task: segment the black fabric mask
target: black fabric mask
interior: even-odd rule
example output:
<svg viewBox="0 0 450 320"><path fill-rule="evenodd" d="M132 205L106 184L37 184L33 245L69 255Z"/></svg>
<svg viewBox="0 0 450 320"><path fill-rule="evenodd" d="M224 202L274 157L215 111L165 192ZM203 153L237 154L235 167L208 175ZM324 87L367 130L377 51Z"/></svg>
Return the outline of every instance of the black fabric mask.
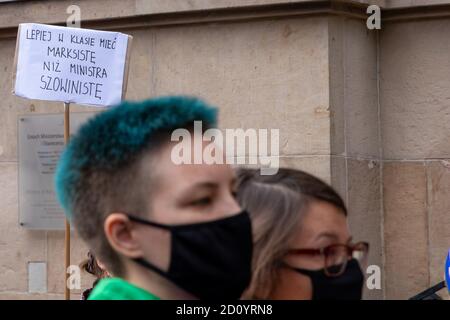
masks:
<svg viewBox="0 0 450 320"><path fill-rule="evenodd" d="M130 220L150 226L165 229L171 233L171 254L168 272L164 271L143 258L134 259L136 262L168 279L172 282L200 299L207 300L231 300L238 299L249 284L251 279L251 264L253 248L251 222L247 212L243 211L236 215L214 221L183 225L165 225L141 219L133 216L129 216Z"/></svg>
<svg viewBox="0 0 450 320"><path fill-rule="evenodd" d="M337 277L328 277L325 273L324 269L316 270L308 270L290 267L292 269L309 277L312 283L313 296L312 300L361 300L364 281L364 276L357 260L352 258L348 262L345 270L343 274Z"/></svg>

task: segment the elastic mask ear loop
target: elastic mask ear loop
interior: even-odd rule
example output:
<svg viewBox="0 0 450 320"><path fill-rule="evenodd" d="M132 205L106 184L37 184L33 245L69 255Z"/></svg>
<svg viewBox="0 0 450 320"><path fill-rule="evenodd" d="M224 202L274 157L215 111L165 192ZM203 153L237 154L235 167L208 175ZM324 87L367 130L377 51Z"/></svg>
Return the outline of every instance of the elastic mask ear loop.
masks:
<svg viewBox="0 0 450 320"><path fill-rule="evenodd" d="M142 219L142 218L131 215L127 215L130 220L135 222L149 226L155 227L167 230L171 230L172 228L172 226L158 223L146 220L147 219Z"/></svg>
<svg viewBox="0 0 450 320"><path fill-rule="evenodd" d="M130 220L144 225L158 228L168 230L170 231L172 228L171 226L158 223L150 221L131 215L127 215ZM142 266L147 268L166 278L169 276L163 270L144 259L145 258L139 257L141 258L134 258L133 261L134 261Z"/></svg>
<svg viewBox="0 0 450 320"><path fill-rule="evenodd" d="M132 260L134 261L142 266L147 268L166 278L168 278L168 275L162 270L156 266L150 263L146 260L144 258L140 257L141 258L136 258Z"/></svg>

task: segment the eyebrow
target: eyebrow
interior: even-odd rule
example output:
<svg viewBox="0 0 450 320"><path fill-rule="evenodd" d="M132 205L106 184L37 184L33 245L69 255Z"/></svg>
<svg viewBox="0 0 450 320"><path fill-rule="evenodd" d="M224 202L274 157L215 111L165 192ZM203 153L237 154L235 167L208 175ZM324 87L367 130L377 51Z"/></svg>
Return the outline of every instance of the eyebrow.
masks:
<svg viewBox="0 0 450 320"><path fill-rule="evenodd" d="M219 187L219 183L215 182L207 181L199 181L201 182L197 182L190 186L185 190L184 190L178 198L179 201L183 201L187 198L189 198L192 193L200 189L217 190ZM230 182L230 186L233 190L237 185L237 179L234 175Z"/></svg>
<svg viewBox="0 0 450 320"><path fill-rule="evenodd" d="M214 182L204 181L206 182L199 182L195 183L184 190L182 192L177 198L178 201L184 201L191 196L194 192L202 190L215 190L218 188L218 184Z"/></svg>
<svg viewBox="0 0 450 320"><path fill-rule="evenodd" d="M323 232L321 233L315 237L315 240L317 240L321 238L330 238L337 241L338 237L336 234L329 232ZM345 243L347 244L351 242L352 240L352 238L351 235Z"/></svg>
<svg viewBox="0 0 450 320"><path fill-rule="evenodd" d="M218 188L218 184L214 182L210 182L204 181L206 182L198 182L192 185L188 188L182 193L189 193L193 191L195 189L216 189Z"/></svg>
<svg viewBox="0 0 450 320"><path fill-rule="evenodd" d="M330 238L334 240L336 240L338 238L336 234L329 232L323 232L321 233L315 237L315 241L316 240L323 238Z"/></svg>

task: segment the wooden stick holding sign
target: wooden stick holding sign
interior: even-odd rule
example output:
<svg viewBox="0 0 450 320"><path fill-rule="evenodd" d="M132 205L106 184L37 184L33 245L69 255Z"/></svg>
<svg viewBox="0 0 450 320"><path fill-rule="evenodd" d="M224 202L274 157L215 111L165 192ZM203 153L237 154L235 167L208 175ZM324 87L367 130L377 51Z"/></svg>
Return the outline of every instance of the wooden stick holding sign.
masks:
<svg viewBox="0 0 450 320"><path fill-rule="evenodd" d="M65 222L65 271L66 269L65 276L65 284L66 282L65 291L65 299L70 301L70 289L68 283L69 278L69 274L67 271L71 264L70 260L70 242L71 238L70 223L66 217ZM70 103L65 102L64 105L64 144L67 145L69 141L70 137Z"/></svg>
<svg viewBox="0 0 450 320"><path fill-rule="evenodd" d="M102 107L106 107L120 103L126 93L132 37L123 33L63 27L31 23L19 24L16 47L13 80L13 93L18 96L30 99L64 102L64 143L68 143L70 135L70 103ZM70 265L70 226L69 221L65 219L65 298L70 300L70 289L67 284L69 277L67 272Z"/></svg>

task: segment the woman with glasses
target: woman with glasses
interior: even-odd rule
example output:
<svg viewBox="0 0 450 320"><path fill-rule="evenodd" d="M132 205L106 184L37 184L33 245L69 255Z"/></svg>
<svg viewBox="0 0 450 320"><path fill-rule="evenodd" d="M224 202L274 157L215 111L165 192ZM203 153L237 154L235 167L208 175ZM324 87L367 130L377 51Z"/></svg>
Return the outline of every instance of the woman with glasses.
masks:
<svg viewBox="0 0 450 320"><path fill-rule="evenodd" d="M276 175L261 175L258 169L238 169L238 203L252 215L254 247L253 260L253 276L251 284L244 294L243 299L361 299L364 280L365 265L368 252L368 243L362 242L354 243L350 233L347 221L347 211L343 200L330 186L318 179L302 171L281 168Z"/></svg>

